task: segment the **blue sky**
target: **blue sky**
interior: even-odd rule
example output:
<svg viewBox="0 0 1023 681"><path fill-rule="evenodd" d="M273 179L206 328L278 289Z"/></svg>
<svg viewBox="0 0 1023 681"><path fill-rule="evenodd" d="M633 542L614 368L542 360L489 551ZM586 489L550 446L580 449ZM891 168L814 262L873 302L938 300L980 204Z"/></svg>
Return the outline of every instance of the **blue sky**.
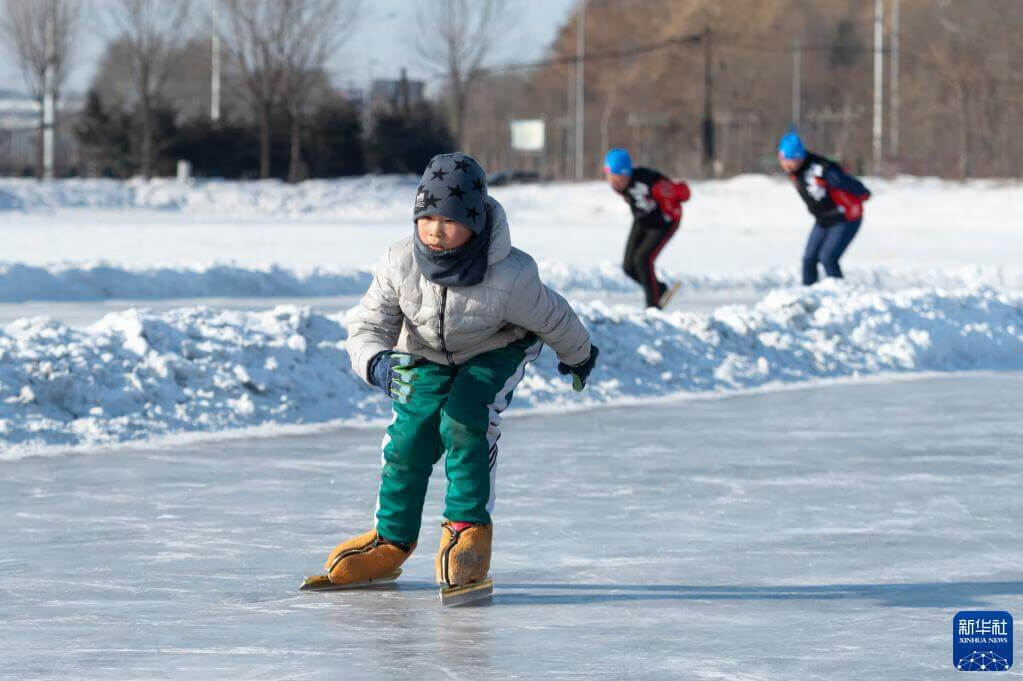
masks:
<svg viewBox="0 0 1023 681"><path fill-rule="evenodd" d="M430 0L389 0L370 7L367 2L360 32L341 56L331 64L337 82L349 81L366 82L371 74L375 78L396 76L402 66L406 67L411 78L431 80L434 76L419 61L416 49L416 9L425 3L428 7ZM540 57L578 0L509 0L508 26L493 49L490 64L517 62Z"/></svg>

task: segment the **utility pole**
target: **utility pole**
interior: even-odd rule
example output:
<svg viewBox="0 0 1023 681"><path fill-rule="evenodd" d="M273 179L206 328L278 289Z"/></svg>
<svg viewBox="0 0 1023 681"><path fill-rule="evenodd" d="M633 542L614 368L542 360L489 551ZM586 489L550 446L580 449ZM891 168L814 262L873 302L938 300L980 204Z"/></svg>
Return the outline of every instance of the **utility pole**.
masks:
<svg viewBox="0 0 1023 681"><path fill-rule="evenodd" d="M403 114L408 115L410 108L410 103L409 86L406 67L402 67L400 70L399 86L397 96L399 109Z"/></svg>
<svg viewBox="0 0 1023 681"><path fill-rule="evenodd" d="M884 16L884 0L875 0L874 35L874 91L873 114L873 174L882 175L883 106L883 38Z"/></svg>
<svg viewBox="0 0 1023 681"><path fill-rule="evenodd" d="M712 177L713 169L715 153L714 144L714 131L712 97L712 61L711 30L708 25L703 33L705 72L704 95L704 117L702 125L703 151L704 172L707 177Z"/></svg>
<svg viewBox="0 0 1023 681"><path fill-rule="evenodd" d="M584 176L584 125L585 65L584 61L585 55L586 11L587 0L583 0L580 6L577 23L576 68L575 83L576 87L575 96L576 101L575 110L575 170L576 180L582 180Z"/></svg>
<svg viewBox="0 0 1023 681"><path fill-rule="evenodd" d="M800 124L801 110L801 42L798 38L793 41L793 72L792 95L792 122L797 128Z"/></svg>
<svg viewBox="0 0 1023 681"><path fill-rule="evenodd" d="M900 0L892 0L891 21L891 33L890 86L891 90L890 101L889 148L891 157L897 158L899 153L898 119L899 99L899 18Z"/></svg>
<svg viewBox="0 0 1023 681"><path fill-rule="evenodd" d="M573 120L573 108L575 101L574 69L570 65L566 65L566 106L563 133L564 147L563 159L564 169L564 178L570 178L574 173L574 152L572 148L574 140L574 131L572 130Z"/></svg>
<svg viewBox="0 0 1023 681"><path fill-rule="evenodd" d="M42 179L54 179L54 158L55 146L54 142L56 98L56 0L48 0L46 5L45 28L45 52L46 64L44 74L43 112L42 127Z"/></svg>
<svg viewBox="0 0 1023 681"><path fill-rule="evenodd" d="M220 121L221 113L220 97L221 93L221 73L220 50L219 21L219 0L212 0L213 4L212 15L211 73L211 86L210 119L215 124Z"/></svg>

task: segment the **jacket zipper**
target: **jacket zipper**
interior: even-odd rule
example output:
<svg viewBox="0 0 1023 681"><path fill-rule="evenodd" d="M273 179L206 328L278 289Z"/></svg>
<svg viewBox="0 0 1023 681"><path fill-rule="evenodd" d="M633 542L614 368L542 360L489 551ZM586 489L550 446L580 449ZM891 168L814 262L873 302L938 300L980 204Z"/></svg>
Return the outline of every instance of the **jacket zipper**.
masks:
<svg viewBox="0 0 1023 681"><path fill-rule="evenodd" d="M441 287L442 293L441 299L440 322L440 335L441 349L445 354L450 365L454 365L453 355L449 352L448 352L444 338L445 326L445 317L447 294L448 290L447 287Z"/></svg>

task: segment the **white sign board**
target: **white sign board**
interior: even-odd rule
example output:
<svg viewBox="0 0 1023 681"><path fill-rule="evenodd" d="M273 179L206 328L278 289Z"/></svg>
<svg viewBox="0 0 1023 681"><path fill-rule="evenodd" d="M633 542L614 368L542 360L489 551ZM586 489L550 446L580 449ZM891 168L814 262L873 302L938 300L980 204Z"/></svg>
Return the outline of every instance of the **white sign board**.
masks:
<svg viewBox="0 0 1023 681"><path fill-rule="evenodd" d="M541 119L533 119L529 120L514 120L510 122L512 149L516 151L533 152L543 151L545 144L545 122Z"/></svg>

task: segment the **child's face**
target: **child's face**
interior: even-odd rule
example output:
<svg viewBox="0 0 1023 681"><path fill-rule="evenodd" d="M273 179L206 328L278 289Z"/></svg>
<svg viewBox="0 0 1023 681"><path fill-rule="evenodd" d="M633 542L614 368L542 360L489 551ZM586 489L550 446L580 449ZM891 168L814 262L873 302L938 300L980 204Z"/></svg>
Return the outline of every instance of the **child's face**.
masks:
<svg viewBox="0 0 1023 681"><path fill-rule="evenodd" d="M461 223L444 216L435 216L429 215L418 218L416 222L418 233L420 240L432 250L439 251L450 250L461 246L468 242L473 235L472 231Z"/></svg>
<svg viewBox="0 0 1023 681"><path fill-rule="evenodd" d="M630 180L630 176L625 174L618 174L612 173L605 169L605 175L609 184L615 191L620 192L624 191L627 187Z"/></svg>

